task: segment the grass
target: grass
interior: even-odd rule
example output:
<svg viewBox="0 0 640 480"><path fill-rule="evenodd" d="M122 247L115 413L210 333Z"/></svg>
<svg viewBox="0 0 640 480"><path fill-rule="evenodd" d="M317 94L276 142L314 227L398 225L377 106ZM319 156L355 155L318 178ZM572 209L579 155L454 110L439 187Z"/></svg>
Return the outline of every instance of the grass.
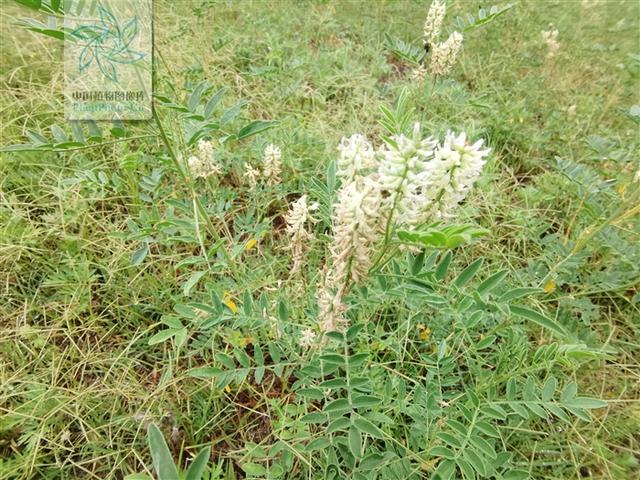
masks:
<svg viewBox="0 0 640 480"><path fill-rule="evenodd" d="M469 388L488 400L505 389L507 379L533 376L540 385L553 374L562 385L575 380L582 395L607 400L609 407L593 410L591 421L546 419L502 422L496 449L511 452L513 465L534 478L635 478L640 472L640 381L639 225L632 178L639 167L640 135L630 107L638 102L640 4L633 2L519 2L499 20L465 34L463 56L449 79L421 84L410 80L411 67L384 48L384 33L419 44L426 7L422 2L155 2L156 91L184 102L190 90L205 78L216 89L226 85L225 108L246 99L242 119L278 119L278 127L220 150L227 173L220 184L198 183L196 188L215 231L202 234L208 250L219 237L224 245L201 281L185 296L183 286L196 268L183 261L201 253L200 243L178 238L193 236L192 191L178 177L158 136L67 152L0 153L0 321L4 332L0 341L0 478L121 478L134 472L152 472L145 434L149 421L161 426L176 461L185 466L201 447L210 445L222 478L243 478L289 468L282 478L330 478L332 462L327 450L306 451L308 440L322 436L320 427L299 420L321 404L296 392L306 380L299 370L318 361L297 346L300 328L316 325L315 291L326 250L330 224L323 205L304 275L292 276L283 221L289 203L304 192L321 202L313 178L323 183L340 137L361 131L374 138L381 135L379 107L392 104L406 87L416 118L435 134L464 129L474 138L485 138L493 151L490 162L457 218L489 229L489 236L455 251L450 280L480 255L485 258L480 278L505 268L507 285L545 288L528 302L570 332L561 342L535 324L512 320L466 328L461 315L444 313L405 293L402 301L388 295L373 280L354 294L352 323L366 325L353 351L367 351L372 358L364 371L384 403L368 417L386 433L384 447L370 438L367 445L396 456L377 478L430 478L440 458L427 452L438 442L426 430L459 415L454 409L436 413L424 400L432 394L455 405ZM0 108L3 146L25 142L26 129L46 132L52 124L63 125L61 42L12 26L17 18L34 14L15 4L2 5ZM219 323L203 330L190 326L190 340L179 350L171 340L149 346L149 339L163 328L160 317L191 301L223 308ZM253 376L222 383L191 376L190 369L220 363L219 353L254 355L263 346L268 367L259 380ZM284 163L283 184L251 192L243 183L243 164L257 165L267 142L282 146ZM552 21L561 34L559 55L548 59L540 35ZM171 111L158 111L176 143L178 119ZM129 125L131 136L153 134L155 126L144 122ZM446 18L475 9L474 2L454 2ZM399 254L385 272L406 275L404 254ZM500 340L486 351L477 350L478 342L494 331ZM142 262L132 266L132 255L148 240L149 252ZM554 344L580 346L570 355L544 350ZM337 478L345 478L352 468L340 460ZM435 360L441 340L447 339L446 357ZM93 181L89 173L105 172L107 182ZM258 245L243 249L254 237Z"/></svg>

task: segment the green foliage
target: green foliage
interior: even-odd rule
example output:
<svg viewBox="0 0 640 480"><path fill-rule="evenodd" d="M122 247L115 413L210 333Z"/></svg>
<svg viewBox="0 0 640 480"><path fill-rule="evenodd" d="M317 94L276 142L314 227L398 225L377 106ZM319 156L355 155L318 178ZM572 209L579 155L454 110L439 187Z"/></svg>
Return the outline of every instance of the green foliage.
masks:
<svg viewBox="0 0 640 480"><path fill-rule="evenodd" d="M485 229L476 227L468 224L462 225L453 225L441 226L443 222L435 222L417 231L407 231L401 230L397 232L398 238L405 244L426 248L449 249L458 247L473 240L480 238L489 232Z"/></svg>
<svg viewBox="0 0 640 480"><path fill-rule="evenodd" d="M211 451L210 447L201 450L193 460L184 473L180 473L172 458L171 453L169 449L162 433L156 425L152 423L148 425L147 434L149 448L153 462L153 467L157 474L159 480L200 480L204 478L215 478L209 475L205 476ZM129 480L133 480L139 478L136 474L125 477Z"/></svg>
<svg viewBox="0 0 640 480"><path fill-rule="evenodd" d="M202 81L195 86L188 98L187 103L183 104L162 95L154 95L161 106L177 113L184 125L184 133L183 140L187 146L194 146L201 138L219 134L220 143L234 140L239 141L265 131L276 126L278 122L257 120L243 126L235 133L226 129L237 119L246 103L242 100L230 107L222 111L218 117L212 116L222 100L227 89L223 87L218 90L207 100L205 95L211 89L206 81Z"/></svg>
<svg viewBox="0 0 640 480"><path fill-rule="evenodd" d="M50 125L51 134L48 138L45 133L38 132L34 130L28 129L26 133L29 143L5 146L0 151L10 152L29 151L46 151L59 152L72 151L90 147L98 147L129 140L126 129L123 122L113 122L114 126L110 129L110 133L113 140L103 142L104 138L103 130L95 121L90 120L86 121L69 121L68 126L71 132L67 133L64 128L56 124ZM135 138L147 138L148 135L140 137Z"/></svg>
<svg viewBox="0 0 640 480"><path fill-rule="evenodd" d="M424 49L415 46L409 43L407 43L396 37L392 37L387 33L385 33L385 47L392 53L398 57L414 65L419 65L425 55Z"/></svg>
<svg viewBox="0 0 640 480"><path fill-rule="evenodd" d="M478 11L477 15L467 14L466 17L462 16L456 17L455 21L461 32L466 32L487 24L493 21L497 18L505 13L513 7L513 4L508 4L501 7L494 5L489 8L490 9L480 8Z"/></svg>

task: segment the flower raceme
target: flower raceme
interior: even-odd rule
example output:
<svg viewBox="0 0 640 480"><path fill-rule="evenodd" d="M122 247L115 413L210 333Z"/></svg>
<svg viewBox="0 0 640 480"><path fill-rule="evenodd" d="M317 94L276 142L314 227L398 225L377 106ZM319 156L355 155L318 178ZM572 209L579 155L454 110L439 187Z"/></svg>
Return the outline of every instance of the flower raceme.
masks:
<svg viewBox="0 0 640 480"><path fill-rule="evenodd" d="M556 29L545 31L541 32L542 41L548 47L547 57L551 58L555 56L560 48L560 45L557 39L560 32Z"/></svg>
<svg viewBox="0 0 640 480"><path fill-rule="evenodd" d="M439 42L439 38L441 33L447 6L440 0L434 0L429 8L423 29L423 42L427 52L431 52L431 56L428 70L433 77L443 77L449 74L456 62L463 40L463 35L455 30L444 42ZM422 81L426 77L427 69L423 59L418 66L413 71L411 77L414 81Z"/></svg>
<svg viewBox="0 0 640 480"><path fill-rule="evenodd" d="M197 145L198 151L198 155L192 155L188 160L188 165L191 172L196 178L206 178L213 175L219 175L221 172L220 166L216 163L214 155L214 149L212 143L209 141L200 139Z"/></svg>
<svg viewBox="0 0 640 480"><path fill-rule="evenodd" d="M343 315L346 310L343 299L351 285L365 276L371 264L371 249L377 238L379 219L378 211L381 200L381 192L377 179L377 163L375 149L363 134L355 134L348 138L344 137L338 147L337 174L343 183L337 194L337 202L333 206L333 235L330 250L332 267L324 271L317 293L320 329L323 333L342 329L346 323Z"/></svg>
<svg viewBox="0 0 640 480"><path fill-rule="evenodd" d="M408 210L406 199L413 195L417 187L418 181L428 162L433 158L434 150L437 142L430 137L422 140L420 126L417 122L413 131L413 135L410 139L404 135L396 135L379 150L381 159L378 174L378 180L381 190L385 191L387 195L383 209L387 211L391 211L397 221L405 224L412 212Z"/></svg>
<svg viewBox="0 0 640 480"><path fill-rule="evenodd" d="M263 158L264 167L263 168L263 173L268 183L272 185L278 184L280 182L281 166L281 149L275 145L271 144L265 148Z"/></svg>
<svg viewBox="0 0 640 480"><path fill-rule="evenodd" d="M323 333L342 330L346 324L343 314L345 313L346 307L343 302L343 292L332 286L330 272L325 270L322 275L322 279L318 288L316 296L318 307L318 318L320 330Z"/></svg>
<svg viewBox="0 0 640 480"><path fill-rule="evenodd" d="M214 163L214 149L212 143L209 141L201 139L199 140L197 145L200 159L204 162L209 163Z"/></svg>
<svg viewBox="0 0 640 480"><path fill-rule="evenodd" d="M436 77L443 77L450 73L456 61L463 42L463 37L459 32L455 31L449 36L445 42L434 45L430 63L430 70L432 75Z"/></svg>
<svg viewBox="0 0 640 480"><path fill-rule="evenodd" d="M259 178L261 174L259 169L253 167L249 164L246 164L245 171L245 175L250 189L252 190L257 187Z"/></svg>
<svg viewBox="0 0 640 480"><path fill-rule="evenodd" d="M309 348L315 344L316 340L316 333L312 329L308 328L302 331L300 338L299 343L302 348Z"/></svg>
<svg viewBox="0 0 640 480"><path fill-rule="evenodd" d="M338 193L338 201L334 208L333 227L333 234L331 252L333 270L331 277L332 282L339 287L345 285L356 283L365 277L371 264L371 251L378 236L377 220L381 200L379 184L369 178L364 178L362 182L352 181L344 185Z"/></svg>
<svg viewBox="0 0 640 480"><path fill-rule="evenodd" d="M405 227L414 226L426 223L436 218L451 218L456 207L464 198L479 176L490 150L481 148L484 141L480 140L472 144L467 143L465 132L458 135L448 131L443 142L439 143L431 138L422 139L419 124L415 124L413 138L409 139L403 135L391 137L392 143L387 143L383 148L379 179L382 189L388 192L386 209L392 209L391 220L396 226Z"/></svg>
<svg viewBox="0 0 640 480"><path fill-rule="evenodd" d="M439 37L446 11L446 5L438 0L434 0L429 9L427 15L424 25L423 34L423 45L433 45Z"/></svg>
<svg viewBox="0 0 640 480"><path fill-rule="evenodd" d="M286 229L290 242L288 249L292 250L293 264L291 271L292 274L299 271L305 260L304 256L307 246L313 235L306 230L306 223L316 221L311 215L311 211L318 209L318 204L307 205L307 195L302 195L297 201L293 202L287 215L285 215L285 220L287 225Z"/></svg>
<svg viewBox="0 0 640 480"><path fill-rule="evenodd" d="M281 161L281 151L279 147L270 143L264 150L263 155L263 161L262 172L259 167L254 167L249 163L245 163L244 177L249 188L253 190L257 187L261 179L266 183L270 185L275 185L280 183L280 177L282 168Z"/></svg>
<svg viewBox="0 0 640 480"><path fill-rule="evenodd" d="M332 243L330 248L331 260L331 269L325 273L317 294L320 328L323 333L330 331L342 330L348 325L343 314L347 310L344 300L351 286L360 281L366 276L372 264L373 248L378 239L379 209L381 200L379 184L370 177L365 177L350 181L341 187L338 193L338 201L334 206Z"/></svg>
<svg viewBox="0 0 640 480"><path fill-rule="evenodd" d="M346 181L351 181L369 171L377 166L374 147L363 134L355 134L348 138L344 137L338 147L339 154L337 161L337 174Z"/></svg>
<svg viewBox="0 0 640 480"><path fill-rule="evenodd" d="M337 171L343 182L334 205L330 268L318 292L319 317L321 330L325 332L345 326L343 314L346 310L344 299L351 286L366 277L372 265L372 257L377 243L390 228L410 228L438 219L448 219L452 217L456 207L466 196L480 174L490 150L482 148L483 140L470 144L465 133L455 134L449 131L441 142L431 137L423 138L420 124L415 123L411 137L403 134L392 136L377 152L363 135L354 135L340 143Z"/></svg>
<svg viewBox="0 0 640 480"><path fill-rule="evenodd" d="M478 178L485 164L489 149L482 149L483 139L472 144L468 143L464 132L457 135L452 132L448 132L443 142L436 147L433 158L426 162L422 171L418 176L410 193L407 197L405 209L411 215L406 224L422 224L435 218L440 219L446 219L451 218L458 204L462 202L473 185Z"/></svg>

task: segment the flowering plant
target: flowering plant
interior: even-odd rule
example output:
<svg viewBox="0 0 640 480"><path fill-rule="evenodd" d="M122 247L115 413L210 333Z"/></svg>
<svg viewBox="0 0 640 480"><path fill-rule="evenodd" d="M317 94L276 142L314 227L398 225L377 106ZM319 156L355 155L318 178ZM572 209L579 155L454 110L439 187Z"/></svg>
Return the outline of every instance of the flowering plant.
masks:
<svg viewBox="0 0 640 480"><path fill-rule="evenodd" d="M397 127L406 116L407 97L404 91L398 103L398 110L394 113L384 109L387 121L382 123L391 135L376 149L363 134L355 134L342 140L338 148L337 175L343 183L338 191L332 219L333 233L330 249L331 266L320 285L318 297L321 329L325 332L343 328L346 324L343 313L347 310L342 301L352 286L366 277L371 269L379 265L397 230L400 243L415 241L405 229L420 227L436 220L449 221L479 176L490 150L482 148L482 139L470 144L465 133L455 134L449 131L442 140L423 136L421 125L415 122L409 137ZM454 229L458 236L448 244L459 244L470 237ZM435 235L433 230L438 224L431 224L431 235ZM374 259L375 250L382 252ZM476 237L482 230L475 230Z"/></svg>

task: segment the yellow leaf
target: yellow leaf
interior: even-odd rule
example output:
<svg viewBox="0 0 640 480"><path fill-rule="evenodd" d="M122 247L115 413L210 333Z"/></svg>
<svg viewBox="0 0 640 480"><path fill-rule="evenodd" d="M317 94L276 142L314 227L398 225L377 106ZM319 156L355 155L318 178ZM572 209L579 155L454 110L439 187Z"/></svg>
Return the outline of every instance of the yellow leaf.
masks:
<svg viewBox="0 0 640 480"><path fill-rule="evenodd" d="M420 339L424 341L426 341L430 338L431 332L432 332L430 328L422 326L422 328L419 327L420 332L419 335Z"/></svg>
<svg viewBox="0 0 640 480"><path fill-rule="evenodd" d="M224 387L224 391L227 393L231 393L231 389L229 385L227 385Z"/></svg>
<svg viewBox="0 0 640 480"><path fill-rule="evenodd" d="M253 238L246 243L244 248L245 250L249 250L253 248L257 243L257 239Z"/></svg>
<svg viewBox="0 0 640 480"><path fill-rule="evenodd" d="M238 311L238 308L236 304L231 298L229 295L229 292L225 291L223 293L223 302L235 315Z"/></svg>
<svg viewBox="0 0 640 480"><path fill-rule="evenodd" d="M422 462L420 466L422 470L429 471L433 469L437 464L439 462L440 458L435 458L428 461Z"/></svg>
<svg viewBox="0 0 640 480"><path fill-rule="evenodd" d="M552 293L556 288L556 284L555 280L551 279L552 280L547 281L544 286L543 288L546 293Z"/></svg>
<svg viewBox="0 0 640 480"><path fill-rule="evenodd" d="M234 301L231 299L229 298L224 300L224 304L235 314L238 312L238 308Z"/></svg>

